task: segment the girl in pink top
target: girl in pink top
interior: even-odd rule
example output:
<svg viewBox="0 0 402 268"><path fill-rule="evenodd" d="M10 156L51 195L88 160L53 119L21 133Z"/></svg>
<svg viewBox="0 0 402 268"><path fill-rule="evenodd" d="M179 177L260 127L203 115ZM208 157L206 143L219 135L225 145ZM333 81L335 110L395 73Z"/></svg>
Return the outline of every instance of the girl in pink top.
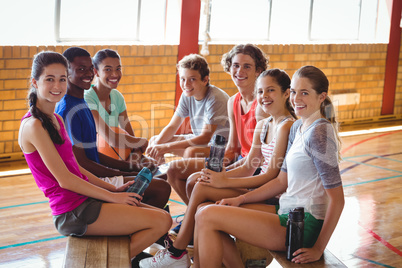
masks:
<svg viewBox="0 0 402 268"><path fill-rule="evenodd" d="M34 57L31 78L32 87L29 96L30 110L22 120L19 133L19 143L38 186L49 199L56 227L62 235L131 235L130 252L131 257L135 257L164 234L165 234L171 225L171 217L167 212L141 203L142 196L124 191L134 182L129 182L118 188L101 180L78 165L74 157L71 144L65 130L62 118L54 112L56 103L65 95L67 87L67 61L61 54L54 52L41 52Z"/></svg>

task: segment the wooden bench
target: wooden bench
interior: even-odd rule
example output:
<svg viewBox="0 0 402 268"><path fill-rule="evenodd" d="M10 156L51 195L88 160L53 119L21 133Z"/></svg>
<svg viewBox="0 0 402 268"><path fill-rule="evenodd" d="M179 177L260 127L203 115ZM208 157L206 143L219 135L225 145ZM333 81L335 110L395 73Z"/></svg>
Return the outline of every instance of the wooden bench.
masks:
<svg viewBox="0 0 402 268"><path fill-rule="evenodd" d="M327 249L325 249L325 250L322 257L318 261L306 264L298 264L291 262L286 259L286 252L269 251L273 258L283 267L287 268L287 267L291 268L295 267L300 268L314 268L335 267L347 267L347 266L343 264L340 260Z"/></svg>
<svg viewBox="0 0 402 268"><path fill-rule="evenodd" d="M63 267L68 268L87 268L91 267L96 268L113 268L118 267L131 268L131 265L129 247L130 241L128 236L97 236L75 237L70 236L67 241L66 250L63 263Z"/></svg>
<svg viewBox="0 0 402 268"><path fill-rule="evenodd" d="M327 249L325 249L324 253L320 260L318 261L307 264L298 264L291 262L286 259L286 253L282 252L272 251L254 246L253 246L238 239L236 241L236 245L239 251L244 265L246 265L247 260L266 260L267 267L272 261L274 258L283 268L316 268L339 267L347 267L334 255Z"/></svg>

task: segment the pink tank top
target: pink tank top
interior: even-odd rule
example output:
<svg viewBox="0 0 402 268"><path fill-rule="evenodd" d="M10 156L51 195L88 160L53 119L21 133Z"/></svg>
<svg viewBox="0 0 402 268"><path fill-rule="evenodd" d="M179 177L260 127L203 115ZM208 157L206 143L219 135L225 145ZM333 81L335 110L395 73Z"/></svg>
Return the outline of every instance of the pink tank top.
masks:
<svg viewBox="0 0 402 268"><path fill-rule="evenodd" d="M60 187L59 183L46 166L39 154L37 150L31 153L27 153L23 152L27 163L39 188L49 200L50 207L53 215L59 215L73 210L86 200L88 197L85 196ZM72 145L63 124L58 116L56 116L60 126L60 132L62 139L65 141L62 145L54 144L55 147L69 171L84 180L88 181L87 177L80 172L79 168L74 156L72 149ZM29 111L21 120L32 116Z"/></svg>
<svg viewBox="0 0 402 268"><path fill-rule="evenodd" d="M246 114L243 115L240 102L241 98L241 94L238 92L235 96L233 107L233 109L235 120L237 134L241 147L241 155L244 157L248 155L252 145L254 130L256 126L256 121L255 112L257 105L257 99L254 100L250 109Z"/></svg>

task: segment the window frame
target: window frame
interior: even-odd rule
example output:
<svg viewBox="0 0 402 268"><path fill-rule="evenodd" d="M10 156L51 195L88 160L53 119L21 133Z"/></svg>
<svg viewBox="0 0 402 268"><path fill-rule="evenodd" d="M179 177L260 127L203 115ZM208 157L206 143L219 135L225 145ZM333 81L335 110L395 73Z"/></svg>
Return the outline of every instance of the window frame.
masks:
<svg viewBox="0 0 402 268"><path fill-rule="evenodd" d="M128 37L130 38L120 38L117 40L114 38L93 38L89 39L85 38L63 38L60 36L61 16L61 1L63 0L55 0L55 17L54 24L55 40L57 43L78 41L82 42L105 41L123 41L121 42L128 41L133 41L138 42L140 41L139 36L140 36L141 20L141 4L142 0L137 0L138 2L137 13L136 32L134 36L134 38Z"/></svg>

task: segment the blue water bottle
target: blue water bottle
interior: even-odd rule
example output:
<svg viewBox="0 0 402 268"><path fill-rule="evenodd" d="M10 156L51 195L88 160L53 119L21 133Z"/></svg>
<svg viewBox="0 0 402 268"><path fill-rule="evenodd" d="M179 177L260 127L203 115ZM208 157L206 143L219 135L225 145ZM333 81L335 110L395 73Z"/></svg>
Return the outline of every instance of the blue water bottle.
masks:
<svg viewBox="0 0 402 268"><path fill-rule="evenodd" d="M137 175L135 178L134 182L127 190L127 192L132 192L142 196L145 191L149 185L152 179L152 174L150 170L146 167L144 167Z"/></svg>

